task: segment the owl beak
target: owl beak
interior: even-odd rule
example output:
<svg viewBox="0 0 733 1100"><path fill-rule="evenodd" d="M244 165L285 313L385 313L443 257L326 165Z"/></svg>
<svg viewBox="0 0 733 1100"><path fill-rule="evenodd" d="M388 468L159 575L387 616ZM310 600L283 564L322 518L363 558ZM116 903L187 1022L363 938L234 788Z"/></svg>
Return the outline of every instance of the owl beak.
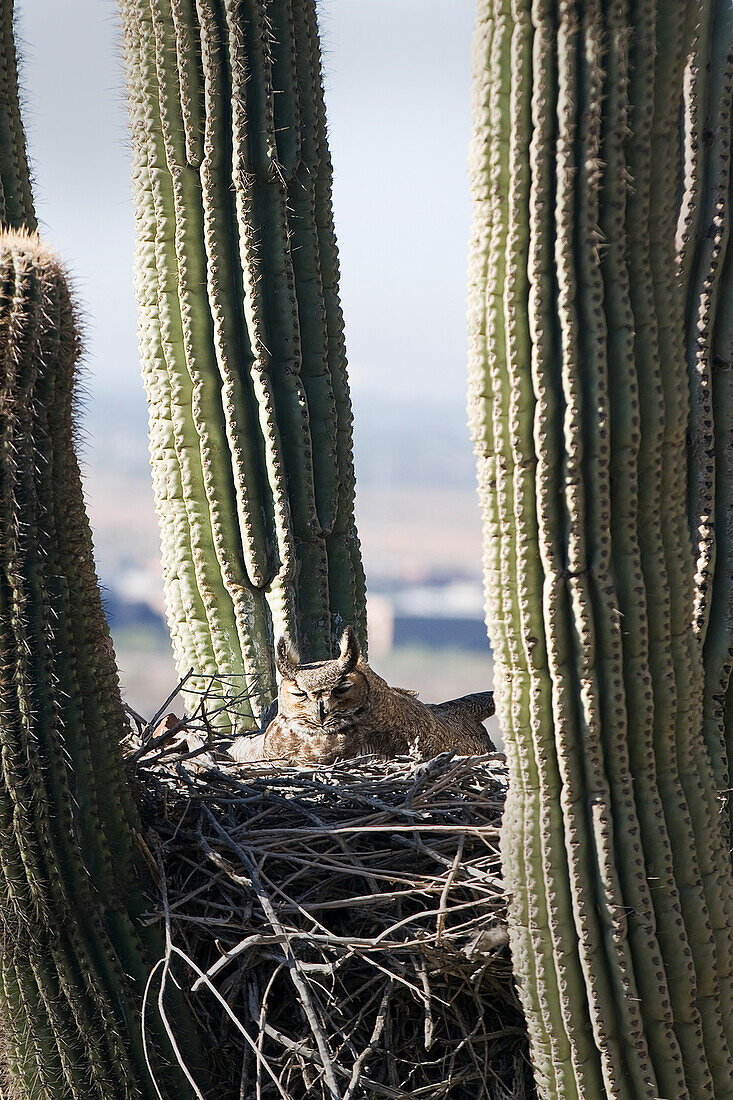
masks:
<svg viewBox="0 0 733 1100"><path fill-rule="evenodd" d="M323 726L324 719L326 714L324 701L320 698L317 703L319 721Z"/></svg>

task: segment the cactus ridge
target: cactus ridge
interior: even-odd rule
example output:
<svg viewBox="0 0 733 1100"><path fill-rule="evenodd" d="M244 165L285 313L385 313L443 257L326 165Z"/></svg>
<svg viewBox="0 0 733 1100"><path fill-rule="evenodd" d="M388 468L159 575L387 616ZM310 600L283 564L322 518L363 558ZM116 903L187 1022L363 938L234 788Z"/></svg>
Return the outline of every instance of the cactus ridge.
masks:
<svg viewBox="0 0 733 1100"><path fill-rule="evenodd" d="M661 422L649 422L649 413L659 405L644 402L644 433L640 432L643 394L661 392L653 367L656 362L656 323L651 303L648 220L649 147L653 113L650 31L653 38L653 4L639 10L637 34L629 36L628 5L622 4L613 34L609 36L607 122L604 156L608 183L601 210L601 231L607 245L601 256L608 316L608 385L614 399L610 402L612 554L622 638L622 653L629 763L638 797L636 803L646 867L658 887L650 892L659 939L665 945L664 964L676 1035L689 1074L699 1065L702 1048L700 1017L695 1001L695 972L681 911L665 814L668 803L661 795L679 792L679 780L667 775L669 751L661 755L662 713L658 703L669 678L671 660L662 643L665 636L658 586L661 551L658 482L643 472L656 466L661 445ZM625 150L630 98L633 103L636 141ZM635 187L620 194L615 180L626 175L628 163ZM711 1081L704 1065L696 1085L702 1093ZM627 270L627 239L634 241ZM663 1079L665 1059L655 1062ZM629 43L634 51L629 68Z"/></svg>
<svg viewBox="0 0 733 1100"><path fill-rule="evenodd" d="M729 791L731 745L726 697L733 660L733 571L731 563L731 448L731 398L729 374L733 353L733 318L731 296L733 256L729 247L731 177L730 122L731 44L730 13L725 5L716 4L712 74L716 94L710 93L708 109L712 116L705 128L707 158L711 163L711 181L706 208L711 241L700 244L701 262L709 254L717 266L706 281L702 269L702 292L695 286L687 302L691 320L697 323L696 360L690 375L693 396L700 387L698 361L704 366L713 420L714 532L712 589L708 601L709 614L703 652L705 676L704 729L719 791ZM691 507L691 522L695 538L697 520ZM730 822L727 818L725 833L729 847ZM721 167L728 169L723 179Z"/></svg>
<svg viewBox="0 0 733 1100"><path fill-rule="evenodd" d="M580 46L582 102L589 104L580 115L578 186L578 277L587 294L578 294L579 358L585 366L580 375L584 479L588 544L585 559L596 638L589 660L595 652L597 708L601 764L606 773L604 797L612 815L606 826L611 841L606 876L618 874L616 912L621 914L617 936L628 922L629 949L639 996L640 1019L649 1047L649 1054L662 1094L686 1096L683 1062L674 1029L674 1018L646 870L643 837L635 797L629 733L630 720L624 680L623 639L618 611L620 594L614 579L614 543L610 518L616 502L611 489L612 434L614 427L609 398L609 332L603 305L606 286L609 312L618 311L626 356L616 359L616 347L611 353L615 361L630 363L630 317L627 282L617 260L625 238L624 203L613 200L612 183L624 169L623 140L627 121L628 35L626 4L618 3L609 8L605 55L601 45L604 39L600 5L588 5L582 13ZM616 253L603 268L597 261L601 240L615 241ZM641 760L644 779L654 793L657 778L649 768L651 746ZM604 70L607 76L605 106L608 123L604 133L601 103ZM633 391L633 373L627 367L623 385ZM607 223L600 229L601 198L608 198L604 208ZM604 194L604 165L609 183L609 195Z"/></svg>
<svg viewBox="0 0 733 1100"><path fill-rule="evenodd" d="M729 593L731 571L709 537L729 518L724 483L710 464L732 462L717 427L728 424L727 370L714 368L716 349L733 349L725 292L730 124L728 101L729 12L716 4L590 0L533 0L532 4L481 3L476 36L472 176L475 215L469 293L471 352L469 411L476 450L483 517L487 618L494 653L497 700L512 775L502 845L511 900L512 946L543 1096L731 1097L733 873L717 802L731 727L723 705L733 659L731 606L715 592ZM699 451L688 458L685 438L692 422L699 425ZM707 404L718 418L707 439ZM551 939L537 934L546 919Z"/></svg>

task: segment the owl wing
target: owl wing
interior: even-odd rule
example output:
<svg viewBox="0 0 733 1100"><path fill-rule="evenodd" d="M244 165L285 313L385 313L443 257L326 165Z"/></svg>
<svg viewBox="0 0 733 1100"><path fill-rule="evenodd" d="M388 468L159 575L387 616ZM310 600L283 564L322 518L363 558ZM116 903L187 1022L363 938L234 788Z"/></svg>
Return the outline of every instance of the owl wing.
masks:
<svg viewBox="0 0 733 1100"><path fill-rule="evenodd" d="M229 750L230 754L238 763L272 761L287 758L289 745L291 738L287 729L287 720L278 715L269 723L265 732L257 734L245 734L236 739Z"/></svg>

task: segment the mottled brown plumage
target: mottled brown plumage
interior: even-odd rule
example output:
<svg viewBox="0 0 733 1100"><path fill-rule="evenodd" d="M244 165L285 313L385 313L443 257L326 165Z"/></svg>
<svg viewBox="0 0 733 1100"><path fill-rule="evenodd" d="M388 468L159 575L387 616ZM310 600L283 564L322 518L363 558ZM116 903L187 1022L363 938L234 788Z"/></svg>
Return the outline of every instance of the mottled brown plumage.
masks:
<svg viewBox="0 0 733 1100"><path fill-rule="evenodd" d="M435 705L422 703L413 692L391 687L369 667L360 652L358 640L349 627L342 637L340 655L333 660L308 664L302 662L287 640L281 638L277 648L277 663L281 678L278 700L278 712L262 734L239 737L230 752L238 762L263 760L302 765L325 764L370 753L388 757L410 753L431 757L448 750L467 755L491 752L495 748L481 721L495 712L492 692L483 692Z"/></svg>

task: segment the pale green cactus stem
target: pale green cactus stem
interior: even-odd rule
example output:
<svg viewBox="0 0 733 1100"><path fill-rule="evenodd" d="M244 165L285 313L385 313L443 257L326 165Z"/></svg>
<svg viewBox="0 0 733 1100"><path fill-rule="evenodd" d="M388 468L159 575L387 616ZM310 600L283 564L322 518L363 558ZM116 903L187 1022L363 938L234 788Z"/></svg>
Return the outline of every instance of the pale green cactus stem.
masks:
<svg viewBox="0 0 733 1100"><path fill-rule="evenodd" d="M704 173L690 139L714 110L722 123L727 109L716 100L726 79L707 60L710 41L723 68L729 53L714 36L726 33L722 5L593 0L585 5L571 0L479 3L475 59L472 177L475 211L470 284L471 360L470 408L484 517L487 617L494 651L498 700L512 776L503 841L515 965L529 1024L540 1093L551 1098L731 1097L731 943L733 874L716 803L723 730L722 706L716 701L717 758L703 729L704 678L700 632L710 595L701 551L691 548L688 513L709 509L710 489L688 497L686 434L695 395L686 378L684 276L700 316L725 298L714 289L727 238L706 244L706 213L723 193L722 136ZM731 613L716 652L721 696L729 684ZM716 508L728 501L716 484Z"/></svg>
<svg viewBox="0 0 733 1100"><path fill-rule="evenodd" d="M151 455L162 546L168 617L179 671L195 670L190 701L216 677L224 694L250 696L219 718L246 725L259 716L274 694L273 634L288 633L310 657L330 656L335 635L352 622L365 642L365 585L353 515L354 485L350 411L340 308L317 28L314 0L123 0L137 226L136 274L143 373L149 398Z"/></svg>
<svg viewBox="0 0 733 1100"><path fill-rule="evenodd" d="M0 1023L14 1097L43 1100L66 1098L156 1096L141 1040L140 1011L143 989L151 964L147 949L163 950L155 935L145 944L136 922L143 904L134 866L133 835L139 824L124 769L120 743L126 729L110 637L95 576L90 533L74 449L73 393L80 348L75 314L63 270L34 235L8 230L0 235L0 555L0 817L4 837L0 857ZM162 1072L162 1087L175 1087Z"/></svg>

